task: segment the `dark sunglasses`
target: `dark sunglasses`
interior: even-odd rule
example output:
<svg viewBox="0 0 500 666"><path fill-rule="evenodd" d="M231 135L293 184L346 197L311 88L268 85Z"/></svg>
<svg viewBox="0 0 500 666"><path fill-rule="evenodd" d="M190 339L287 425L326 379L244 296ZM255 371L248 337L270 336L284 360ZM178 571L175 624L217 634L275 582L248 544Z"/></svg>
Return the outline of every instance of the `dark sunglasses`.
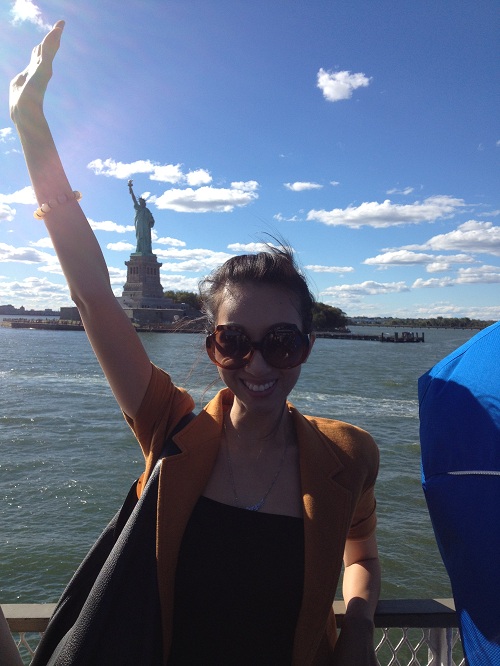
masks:
<svg viewBox="0 0 500 666"><path fill-rule="evenodd" d="M250 361L256 349L260 352L268 365L280 369L288 369L298 366L306 360L310 347L310 340L309 335L302 333L294 324L277 324L268 330L260 342L252 342L246 333L239 327L231 325L219 325L212 334L208 335L206 339L206 347L208 355L212 362L222 368L230 370L244 368Z"/></svg>

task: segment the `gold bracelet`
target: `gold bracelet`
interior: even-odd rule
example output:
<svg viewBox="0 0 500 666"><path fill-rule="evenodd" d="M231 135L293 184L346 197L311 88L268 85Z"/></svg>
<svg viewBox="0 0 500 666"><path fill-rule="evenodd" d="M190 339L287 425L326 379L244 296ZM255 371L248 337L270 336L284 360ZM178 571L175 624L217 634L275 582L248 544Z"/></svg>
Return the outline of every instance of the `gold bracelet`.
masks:
<svg viewBox="0 0 500 666"><path fill-rule="evenodd" d="M47 203L43 203L34 213L34 217L39 220L43 219L49 212L60 205L68 203L72 201L78 201L82 198L82 194L78 191L74 190L70 195L63 194L58 196L54 199L50 199Z"/></svg>

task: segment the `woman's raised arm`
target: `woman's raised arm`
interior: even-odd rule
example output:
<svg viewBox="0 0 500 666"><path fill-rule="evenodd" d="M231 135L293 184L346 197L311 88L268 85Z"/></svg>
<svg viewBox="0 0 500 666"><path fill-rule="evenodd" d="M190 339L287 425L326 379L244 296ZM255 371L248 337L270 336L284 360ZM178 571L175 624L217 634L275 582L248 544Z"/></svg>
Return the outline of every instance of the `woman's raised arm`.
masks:
<svg viewBox="0 0 500 666"><path fill-rule="evenodd" d="M52 74L52 63L58 50L65 21L59 21L32 53L30 63L24 71L12 80L10 90L10 112L21 141L31 181L40 206L51 201L53 205L43 219L46 225L71 292L71 296L78 308L89 339L119 405L129 416L134 417L139 407L149 382L151 371L149 359L132 325L111 290L108 271L99 245L82 210L74 197L43 111L43 102L46 89Z"/></svg>

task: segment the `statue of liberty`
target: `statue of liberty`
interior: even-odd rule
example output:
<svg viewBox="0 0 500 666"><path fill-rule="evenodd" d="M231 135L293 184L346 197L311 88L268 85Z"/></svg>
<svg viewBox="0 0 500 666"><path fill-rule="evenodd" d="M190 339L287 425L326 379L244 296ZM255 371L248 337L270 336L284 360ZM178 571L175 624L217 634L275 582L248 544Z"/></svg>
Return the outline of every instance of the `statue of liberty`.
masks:
<svg viewBox="0 0 500 666"><path fill-rule="evenodd" d="M147 255L152 255L151 230L155 222L152 214L146 206L146 201L141 197L137 200L132 189L133 181L129 179L128 183L129 191L131 195L136 213L134 222L135 226L137 244L136 247L136 254Z"/></svg>

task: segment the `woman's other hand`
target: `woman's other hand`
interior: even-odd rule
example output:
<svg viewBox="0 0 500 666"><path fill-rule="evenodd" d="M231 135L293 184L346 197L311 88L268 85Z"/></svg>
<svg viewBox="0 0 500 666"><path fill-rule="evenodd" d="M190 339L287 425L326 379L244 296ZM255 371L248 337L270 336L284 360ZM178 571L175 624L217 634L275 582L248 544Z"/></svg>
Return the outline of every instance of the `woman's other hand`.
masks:
<svg viewBox="0 0 500 666"><path fill-rule="evenodd" d="M374 639L374 627L373 622L364 618L345 618L340 631L340 635L334 649L334 657L333 662L334 666L377 666L378 663L375 652Z"/></svg>

